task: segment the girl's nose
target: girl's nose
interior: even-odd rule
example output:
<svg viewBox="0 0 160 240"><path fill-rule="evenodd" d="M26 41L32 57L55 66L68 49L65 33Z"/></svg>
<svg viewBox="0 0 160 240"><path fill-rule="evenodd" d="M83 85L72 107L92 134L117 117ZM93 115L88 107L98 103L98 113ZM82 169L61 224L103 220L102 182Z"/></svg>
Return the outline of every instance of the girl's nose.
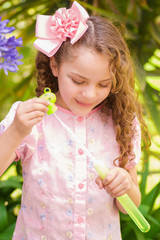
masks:
<svg viewBox="0 0 160 240"><path fill-rule="evenodd" d="M96 90L94 86L89 86L91 87L87 87L83 89L82 94L83 96L90 99L95 98L96 94Z"/></svg>

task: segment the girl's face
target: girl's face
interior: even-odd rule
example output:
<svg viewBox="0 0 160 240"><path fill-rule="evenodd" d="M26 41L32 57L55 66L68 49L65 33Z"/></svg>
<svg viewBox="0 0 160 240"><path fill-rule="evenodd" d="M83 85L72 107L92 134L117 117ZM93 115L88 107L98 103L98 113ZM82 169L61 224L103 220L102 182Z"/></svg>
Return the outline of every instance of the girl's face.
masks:
<svg viewBox="0 0 160 240"><path fill-rule="evenodd" d="M80 116L84 116L90 112L94 108L98 105L105 99L106 99L110 92L112 84L112 79L111 75L109 71L109 59L105 56L92 50L88 50L88 48L82 47L76 49L74 53L77 57L69 61L63 62L61 64L58 68L55 63L54 57L51 58L51 68L53 73L58 79L59 90L56 94L57 99L56 103L60 106L66 109L70 110L75 114Z"/></svg>

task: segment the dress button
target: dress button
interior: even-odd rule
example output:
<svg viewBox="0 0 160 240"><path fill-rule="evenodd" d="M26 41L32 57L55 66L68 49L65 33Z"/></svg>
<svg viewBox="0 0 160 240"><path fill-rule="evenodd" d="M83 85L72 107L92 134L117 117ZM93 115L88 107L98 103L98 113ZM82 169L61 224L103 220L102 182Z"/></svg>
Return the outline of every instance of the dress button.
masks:
<svg viewBox="0 0 160 240"><path fill-rule="evenodd" d="M79 116L77 119L78 122L82 122L83 121L83 117Z"/></svg>
<svg viewBox="0 0 160 240"><path fill-rule="evenodd" d="M78 223L83 223L84 219L83 221L83 217L78 217L77 219Z"/></svg>
<svg viewBox="0 0 160 240"><path fill-rule="evenodd" d="M78 185L79 189L83 189L84 185L83 183L79 183Z"/></svg>
<svg viewBox="0 0 160 240"><path fill-rule="evenodd" d="M84 153L85 152L81 149L78 150L79 155L83 155Z"/></svg>

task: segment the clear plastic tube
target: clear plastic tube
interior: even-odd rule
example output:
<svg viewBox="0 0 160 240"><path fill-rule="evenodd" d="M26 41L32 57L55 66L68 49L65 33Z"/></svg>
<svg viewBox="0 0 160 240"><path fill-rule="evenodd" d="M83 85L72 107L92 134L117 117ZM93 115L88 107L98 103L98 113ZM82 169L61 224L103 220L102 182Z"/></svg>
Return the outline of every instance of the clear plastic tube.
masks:
<svg viewBox="0 0 160 240"><path fill-rule="evenodd" d="M147 232L150 230L150 226L146 219L143 216L136 206L132 201L127 194L122 195L124 196L117 197L118 200L125 210L142 232ZM71 130L71 129L67 127L55 113L54 114L57 119L62 125L71 135L75 141L77 141L88 156L88 157L92 159L94 163L94 166L96 170L102 179L105 179L109 171L103 164L99 164L99 161L98 164L96 160L94 157L88 150L79 140Z"/></svg>
<svg viewBox="0 0 160 240"><path fill-rule="evenodd" d="M125 194L119 197L117 197L118 200L123 207L138 227L142 232L148 232L150 230L150 226L146 219L144 217L133 202L127 194Z"/></svg>

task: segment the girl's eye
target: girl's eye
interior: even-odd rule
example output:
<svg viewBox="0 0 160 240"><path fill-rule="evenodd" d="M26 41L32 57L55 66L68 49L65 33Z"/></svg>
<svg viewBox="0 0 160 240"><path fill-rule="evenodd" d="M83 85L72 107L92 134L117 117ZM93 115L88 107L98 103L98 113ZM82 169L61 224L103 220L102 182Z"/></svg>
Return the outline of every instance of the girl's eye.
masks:
<svg viewBox="0 0 160 240"><path fill-rule="evenodd" d="M68 75L68 78L71 79L72 82L76 84L82 84L82 82L80 81L75 80L73 77Z"/></svg>
<svg viewBox="0 0 160 240"><path fill-rule="evenodd" d="M79 85L85 83L83 81L79 81L75 80L72 78L71 79L75 84Z"/></svg>
<svg viewBox="0 0 160 240"><path fill-rule="evenodd" d="M98 85L101 87L106 88L110 85L108 84L104 85L100 84Z"/></svg>
<svg viewBox="0 0 160 240"><path fill-rule="evenodd" d="M74 83L79 85L84 83L82 82L73 81Z"/></svg>

